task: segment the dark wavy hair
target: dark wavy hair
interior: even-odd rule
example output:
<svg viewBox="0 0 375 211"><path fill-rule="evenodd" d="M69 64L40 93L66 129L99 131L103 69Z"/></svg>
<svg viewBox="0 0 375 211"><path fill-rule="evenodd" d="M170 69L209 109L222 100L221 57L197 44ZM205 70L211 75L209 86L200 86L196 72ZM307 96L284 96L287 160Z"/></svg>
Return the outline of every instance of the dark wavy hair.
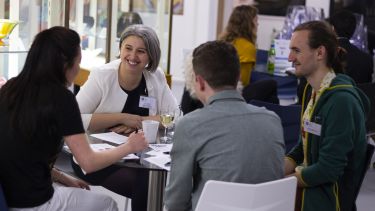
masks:
<svg viewBox="0 0 375 211"><path fill-rule="evenodd" d="M310 48L315 49L319 48L320 46L324 46L327 52L326 65L331 68L337 73L343 73L343 63L344 59L343 58L347 51L339 47L338 40L336 35L332 28L328 23L321 21L309 21L311 22L306 22L299 25L294 29L294 32L299 31L306 30L309 32L308 39L308 44Z"/></svg>
<svg viewBox="0 0 375 211"><path fill-rule="evenodd" d="M241 37L246 39L250 41L255 44L257 35L254 31L255 25L253 21L253 19L257 16L258 12L258 8L248 5L240 5L235 8L232 13L229 19L228 24L225 31L220 37L220 39L225 41L227 42L231 42L235 39Z"/></svg>
<svg viewBox="0 0 375 211"><path fill-rule="evenodd" d="M18 134L22 135L24 139L31 140L40 125L47 125L53 113L56 112L56 106L53 99L57 97L55 92L56 88L67 87L66 71L74 65L75 58L79 55L80 49L80 36L74 31L65 27L56 26L41 32L37 34L30 48L23 68L18 76L9 80L0 90L0 105L4 107L10 118L10 123L14 131Z"/></svg>

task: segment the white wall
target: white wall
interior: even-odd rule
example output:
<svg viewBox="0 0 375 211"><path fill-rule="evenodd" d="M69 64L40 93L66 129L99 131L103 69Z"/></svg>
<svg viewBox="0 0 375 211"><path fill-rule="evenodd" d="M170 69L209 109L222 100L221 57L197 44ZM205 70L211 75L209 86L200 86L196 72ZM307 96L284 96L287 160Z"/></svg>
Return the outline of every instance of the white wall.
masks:
<svg viewBox="0 0 375 211"><path fill-rule="evenodd" d="M184 1L184 15L174 15L173 18L172 38L171 61L171 72L175 84L184 81L183 64L183 53L184 49L193 49L200 44L210 40L215 40L216 36L218 4L218 0L207 0L203 1L197 0L191 0L187 1ZM259 23L257 45L259 49L269 50L271 39L273 29L280 30L284 23L284 17L259 15ZM223 26L225 27L233 7L233 0L226 0L224 3L224 21Z"/></svg>
<svg viewBox="0 0 375 211"><path fill-rule="evenodd" d="M279 16L278 16L259 15L258 18L258 24L259 22L257 37L257 47L258 49L269 50L274 29L278 31L280 31L282 28L284 24L285 17Z"/></svg>
<svg viewBox="0 0 375 211"><path fill-rule="evenodd" d="M207 41L216 39L217 14L218 6L218 0L189 0L184 2L184 15L173 15L172 39L171 60L171 73L173 77L174 81L179 81L184 80L184 75L182 67L183 65L183 49L193 49L199 45Z"/></svg>
<svg viewBox="0 0 375 211"><path fill-rule="evenodd" d="M312 7L317 9L317 11L321 11L319 10L323 9L325 18L328 18L330 14L329 15L330 7L330 1L326 0L306 0L305 6Z"/></svg>

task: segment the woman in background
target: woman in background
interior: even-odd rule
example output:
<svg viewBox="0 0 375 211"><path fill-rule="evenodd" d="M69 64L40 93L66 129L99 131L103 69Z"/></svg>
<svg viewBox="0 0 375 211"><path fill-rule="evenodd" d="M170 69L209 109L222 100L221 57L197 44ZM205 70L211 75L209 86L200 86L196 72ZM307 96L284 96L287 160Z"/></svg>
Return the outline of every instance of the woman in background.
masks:
<svg viewBox="0 0 375 211"><path fill-rule="evenodd" d="M86 172L90 173L106 167L116 162L128 154L138 152L145 149L148 145L142 133L130 135L127 143L106 151L96 152L92 150L86 138L78 106L73 94L67 88L74 80L79 70L79 65L81 58L80 40L79 36L75 31L62 27L54 27L38 33L30 48L23 69L18 76L9 80L0 90L0 180L3 187L6 200L11 211L20 210L87 210L99 211L106 210L118 210L116 203L108 196L83 190L82 188L88 188L87 183L67 177L52 167L57 156L65 142L80 165ZM72 187L54 187L51 181L58 181Z"/></svg>
<svg viewBox="0 0 375 211"><path fill-rule="evenodd" d="M256 59L256 42L258 22L258 9L252 6L248 5L240 5L235 8L230 16L228 24L225 31L220 38L220 39L233 44L237 51L240 61L240 66L241 70L240 75L240 80L243 86L245 86L249 84L251 76L251 73L254 67Z"/></svg>

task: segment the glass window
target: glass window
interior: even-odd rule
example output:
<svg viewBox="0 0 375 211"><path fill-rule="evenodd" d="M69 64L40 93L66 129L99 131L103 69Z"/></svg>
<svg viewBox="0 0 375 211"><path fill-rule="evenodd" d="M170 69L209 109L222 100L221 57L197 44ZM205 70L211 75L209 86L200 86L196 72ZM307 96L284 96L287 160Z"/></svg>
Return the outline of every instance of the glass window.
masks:
<svg viewBox="0 0 375 211"><path fill-rule="evenodd" d="M4 45L0 46L0 76L3 76L8 79L17 75L22 68L25 60L28 49L35 35L42 30L57 25L63 25L64 15L64 0L0 0L0 19L12 20L18 23L11 33L10 36L3 39ZM53 8L51 5L53 1Z"/></svg>
<svg viewBox="0 0 375 211"><path fill-rule="evenodd" d="M107 32L107 27L108 25L107 20L108 14L107 10L108 6L108 1L104 0L70 0L70 7L69 28L76 30L80 34L81 38L82 52L82 56L81 67L85 69L90 70L95 66L99 66L105 63L106 52Z"/></svg>
<svg viewBox="0 0 375 211"><path fill-rule="evenodd" d="M142 23L154 29L158 36L160 42L161 50L161 60L159 65L165 72L167 68L168 58L168 50L169 28L170 30L169 21L169 12L170 0L118 0L116 5L118 9L112 12L112 19L115 20L115 24L113 24L112 30L116 32L112 40L111 51L111 60L115 59L119 54L119 39L121 34L126 27L132 24L138 24Z"/></svg>

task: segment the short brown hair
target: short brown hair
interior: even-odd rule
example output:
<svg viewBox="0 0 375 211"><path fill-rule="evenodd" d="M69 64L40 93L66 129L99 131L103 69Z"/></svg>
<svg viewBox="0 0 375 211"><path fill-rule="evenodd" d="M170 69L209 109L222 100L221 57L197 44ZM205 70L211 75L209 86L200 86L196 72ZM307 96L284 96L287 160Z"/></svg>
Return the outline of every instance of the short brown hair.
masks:
<svg viewBox="0 0 375 211"><path fill-rule="evenodd" d="M194 49L193 54L193 69L196 75L202 76L213 89L218 89L227 87L231 87L236 88L239 79L240 71L240 65L239 60L236 49L230 44L223 41L210 41L200 45Z"/></svg>

